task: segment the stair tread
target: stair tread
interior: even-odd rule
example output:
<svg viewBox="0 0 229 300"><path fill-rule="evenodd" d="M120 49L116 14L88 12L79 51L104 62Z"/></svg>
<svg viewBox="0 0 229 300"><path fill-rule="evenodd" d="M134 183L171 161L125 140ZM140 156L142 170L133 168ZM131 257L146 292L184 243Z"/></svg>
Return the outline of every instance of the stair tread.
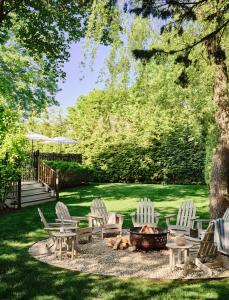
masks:
<svg viewBox="0 0 229 300"><path fill-rule="evenodd" d="M40 195L47 194L47 195L51 194L45 191L42 191L40 192L29 194L24 194L22 193L21 197L26 197Z"/></svg>
<svg viewBox="0 0 229 300"><path fill-rule="evenodd" d="M22 190L24 191L29 190L39 189L43 189L45 188L41 185L37 186L36 186L25 188L22 186Z"/></svg>
<svg viewBox="0 0 229 300"><path fill-rule="evenodd" d="M42 200L55 199L55 197L43 197L45 198L34 199L23 201L23 198L21 202L22 203L27 203L34 202L38 202Z"/></svg>
<svg viewBox="0 0 229 300"><path fill-rule="evenodd" d="M36 200L28 202L22 202L21 205L23 207L31 206L35 205L39 205L43 203L49 202L56 201L56 199L57 198L53 197L51 198Z"/></svg>
<svg viewBox="0 0 229 300"><path fill-rule="evenodd" d="M49 193L43 193L45 194L31 195L27 197L23 197L22 195L22 200L28 201L30 200L39 199L37 200L45 198L51 198L51 194Z"/></svg>

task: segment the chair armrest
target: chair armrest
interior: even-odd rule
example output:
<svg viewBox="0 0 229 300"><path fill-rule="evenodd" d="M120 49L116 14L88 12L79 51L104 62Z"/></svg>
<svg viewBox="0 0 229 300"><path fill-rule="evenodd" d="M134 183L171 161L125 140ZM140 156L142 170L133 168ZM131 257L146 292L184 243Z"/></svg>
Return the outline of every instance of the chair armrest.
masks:
<svg viewBox="0 0 229 300"><path fill-rule="evenodd" d="M45 227L44 229L48 231L52 231L56 230L60 231L61 229L64 230L74 230L78 229L74 226L61 226L57 227Z"/></svg>
<svg viewBox="0 0 229 300"><path fill-rule="evenodd" d="M83 220L87 221L88 219L88 217L86 216L73 216L72 219L76 221L85 221Z"/></svg>
<svg viewBox="0 0 229 300"><path fill-rule="evenodd" d="M169 214L165 216L165 218L169 218L174 217L177 215L175 214Z"/></svg>
<svg viewBox="0 0 229 300"><path fill-rule="evenodd" d="M44 230L51 231L60 231L60 227L45 227Z"/></svg>
<svg viewBox="0 0 229 300"><path fill-rule="evenodd" d="M89 218L98 219L103 219L105 218L101 216L87 215Z"/></svg>
<svg viewBox="0 0 229 300"><path fill-rule="evenodd" d="M116 216L121 217L125 217L125 215L123 214L117 213Z"/></svg>
<svg viewBox="0 0 229 300"><path fill-rule="evenodd" d="M68 223L79 223L80 221L79 220L65 219L56 219L57 222L59 222L59 224Z"/></svg>
<svg viewBox="0 0 229 300"><path fill-rule="evenodd" d="M203 229L203 224L206 223L204 224L208 223L206 224L210 223L211 220L209 219L198 219L193 221L196 222L197 230L198 228L199 234Z"/></svg>
<svg viewBox="0 0 229 300"><path fill-rule="evenodd" d="M56 227L54 226L59 227L63 225L63 223L61 222L57 223L48 223L48 226Z"/></svg>
<svg viewBox="0 0 229 300"><path fill-rule="evenodd" d="M198 245L201 241L202 240L198 238L194 238L187 235L185 235L185 239L191 242L198 243Z"/></svg>
<svg viewBox="0 0 229 300"><path fill-rule="evenodd" d="M78 221L70 219L71 220L63 219L56 219L57 222L60 222L55 224L61 225L66 224L78 223L81 221Z"/></svg>
<svg viewBox="0 0 229 300"><path fill-rule="evenodd" d="M203 223L208 223L212 220L208 219L198 219L193 221L196 221L194 222Z"/></svg>
<svg viewBox="0 0 229 300"><path fill-rule="evenodd" d="M197 216L193 218L190 218L190 220L194 221L198 221L200 217L198 216Z"/></svg>

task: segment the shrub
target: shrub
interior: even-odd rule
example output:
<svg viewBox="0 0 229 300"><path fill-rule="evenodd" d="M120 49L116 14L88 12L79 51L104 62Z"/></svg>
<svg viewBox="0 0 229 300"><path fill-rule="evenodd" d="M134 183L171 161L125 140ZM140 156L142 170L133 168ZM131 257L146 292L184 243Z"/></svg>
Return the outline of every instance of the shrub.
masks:
<svg viewBox="0 0 229 300"><path fill-rule="evenodd" d="M6 207L6 200L11 188L12 181L17 181L22 172L22 168L26 158L26 141L22 127L19 123L20 119L20 112L15 110L15 111L8 107L6 103L0 100L0 209Z"/></svg>
<svg viewBox="0 0 229 300"><path fill-rule="evenodd" d="M64 188L73 187L85 184L89 182L90 180L90 176L91 172L89 167L73 162L63 161L62 161L45 161L45 163L55 170L59 170L59 174L60 178L59 177L60 184L60 188Z"/></svg>
<svg viewBox="0 0 229 300"><path fill-rule="evenodd" d="M95 181L102 182L133 182L156 183L178 183L182 184L189 183L204 183L204 170L205 148L205 142L202 136L198 136L193 135L188 127L183 127L172 130L168 133L163 133L151 139L146 146L141 146L134 143L127 143L123 142L115 145L110 145L103 148L100 153L96 153L92 156L91 163L93 170L93 176Z"/></svg>

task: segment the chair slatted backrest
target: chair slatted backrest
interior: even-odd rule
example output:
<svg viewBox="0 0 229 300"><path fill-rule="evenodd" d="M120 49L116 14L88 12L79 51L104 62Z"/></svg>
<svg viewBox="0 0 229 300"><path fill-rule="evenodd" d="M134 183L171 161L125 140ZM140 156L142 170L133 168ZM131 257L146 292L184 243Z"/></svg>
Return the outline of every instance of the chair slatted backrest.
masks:
<svg viewBox="0 0 229 300"><path fill-rule="evenodd" d="M141 224L155 224L154 207L153 203L150 199L146 198L142 198L144 199L141 199L136 212L136 223Z"/></svg>
<svg viewBox="0 0 229 300"><path fill-rule="evenodd" d="M69 211L67 207L64 203L59 201L59 203L58 201L55 207L56 213L56 214L58 218L58 219L63 220L71 220L71 217Z"/></svg>
<svg viewBox="0 0 229 300"><path fill-rule="evenodd" d="M91 204L91 214L94 216L103 217L103 222L106 223L107 223L109 217L107 209L105 203L99 198L97 198L93 200Z"/></svg>
<svg viewBox="0 0 229 300"><path fill-rule="evenodd" d="M212 223L210 223L205 233L203 238L200 243L200 247L196 257L204 259L205 258L212 257L216 256L217 252L217 247L214 242L214 224Z"/></svg>
<svg viewBox="0 0 229 300"><path fill-rule="evenodd" d="M229 221L229 209L228 207L223 216L224 221Z"/></svg>
<svg viewBox="0 0 229 300"><path fill-rule="evenodd" d="M185 201L183 202L182 202L178 212L177 218L176 225L184 227L188 227L193 228L193 226L194 222L193 222L192 218L195 218L196 212L196 208L195 204L191 201Z"/></svg>
<svg viewBox="0 0 229 300"><path fill-rule="evenodd" d="M38 208L38 212L42 223L43 223L44 227L47 228L49 227L48 223L45 218L40 208Z"/></svg>

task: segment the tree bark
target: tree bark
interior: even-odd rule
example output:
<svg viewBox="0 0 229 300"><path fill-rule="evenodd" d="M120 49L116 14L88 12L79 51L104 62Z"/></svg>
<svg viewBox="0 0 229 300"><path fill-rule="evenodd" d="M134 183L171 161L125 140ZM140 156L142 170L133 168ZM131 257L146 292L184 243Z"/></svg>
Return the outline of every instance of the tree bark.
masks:
<svg viewBox="0 0 229 300"><path fill-rule="evenodd" d="M220 134L217 148L213 156L212 169L210 189L210 205L211 217L214 218L222 217L227 207L229 207L228 192L229 194L229 110L228 87L228 81L227 66L223 58L215 58L215 71L213 93L213 99L215 107L215 121L219 129Z"/></svg>

